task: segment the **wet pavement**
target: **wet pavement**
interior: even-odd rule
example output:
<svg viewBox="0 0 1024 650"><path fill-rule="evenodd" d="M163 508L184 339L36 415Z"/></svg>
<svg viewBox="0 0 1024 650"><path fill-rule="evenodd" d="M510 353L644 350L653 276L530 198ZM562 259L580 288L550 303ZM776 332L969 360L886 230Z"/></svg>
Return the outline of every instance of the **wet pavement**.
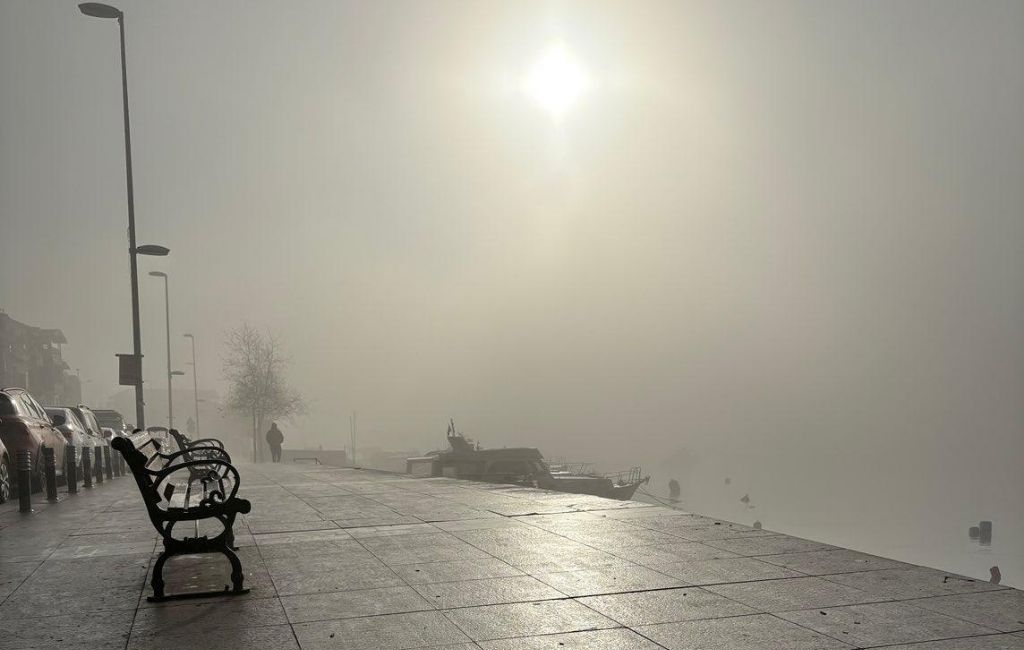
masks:
<svg viewBox="0 0 1024 650"><path fill-rule="evenodd" d="M33 515L18 514L16 504L0 505L0 650L31 648L115 649L214 648L526 650L543 649L722 649L789 648L811 650L881 647L909 650L1024 650L1024 592L806 540L645 504L447 479L415 479L370 471L294 465L242 465L242 496L252 501L253 511L235 524L249 595L149 604L149 571L160 547L132 479L118 478L49 506L38 493ZM224 557L210 555L173 558L165 569L168 593L219 589L230 580Z"/></svg>

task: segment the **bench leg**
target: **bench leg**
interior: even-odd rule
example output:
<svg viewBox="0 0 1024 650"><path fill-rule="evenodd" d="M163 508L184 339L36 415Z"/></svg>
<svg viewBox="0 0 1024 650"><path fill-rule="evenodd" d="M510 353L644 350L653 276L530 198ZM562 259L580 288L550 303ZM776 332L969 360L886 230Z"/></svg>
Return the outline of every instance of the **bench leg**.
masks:
<svg viewBox="0 0 1024 650"><path fill-rule="evenodd" d="M224 548L210 549L201 552L222 552L228 559L232 567L231 575L232 587L225 586L223 591L194 592L167 596L164 591L164 582L162 574L164 565L169 558L176 553L163 552L158 558L153 570L153 577L151 583L154 593L146 599L150 602L159 602L169 600L199 598L229 595L239 595L249 593L248 589L244 588L244 575L240 559L230 548L225 546Z"/></svg>
<svg viewBox="0 0 1024 650"><path fill-rule="evenodd" d="M240 560L237 555L229 545L222 551L228 559L232 567L231 578L234 593L243 593L248 591L244 589L244 575Z"/></svg>
<svg viewBox="0 0 1024 650"><path fill-rule="evenodd" d="M154 601L163 600L165 596L164 591L163 569L169 555L165 550L158 558L154 566L151 584L153 591L153 596L150 600Z"/></svg>
<svg viewBox="0 0 1024 650"><path fill-rule="evenodd" d="M234 551L240 550L235 544L235 538L233 530L234 516L229 517L218 517L218 519L224 528L223 539L226 547Z"/></svg>

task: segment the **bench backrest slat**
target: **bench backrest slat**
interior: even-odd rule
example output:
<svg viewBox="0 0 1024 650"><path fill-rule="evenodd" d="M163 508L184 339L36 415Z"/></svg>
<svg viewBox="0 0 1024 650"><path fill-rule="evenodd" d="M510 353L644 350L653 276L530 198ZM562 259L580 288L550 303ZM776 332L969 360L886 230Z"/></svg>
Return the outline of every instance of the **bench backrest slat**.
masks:
<svg viewBox="0 0 1024 650"><path fill-rule="evenodd" d="M144 434L135 438L117 437L111 443L112 447L122 454L137 483L142 497L148 509L160 509L161 496L157 490L158 486L154 482L149 464L158 457L160 445L158 441ZM152 456L148 456L139 450L150 445L156 450ZM135 446L138 440L139 445Z"/></svg>

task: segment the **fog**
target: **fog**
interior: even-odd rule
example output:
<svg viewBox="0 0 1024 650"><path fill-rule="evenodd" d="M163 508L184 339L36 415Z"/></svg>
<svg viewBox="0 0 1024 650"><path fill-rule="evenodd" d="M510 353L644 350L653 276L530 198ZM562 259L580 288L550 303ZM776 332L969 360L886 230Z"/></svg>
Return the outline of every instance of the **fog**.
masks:
<svg viewBox="0 0 1024 650"><path fill-rule="evenodd" d="M170 247L167 259L140 258L144 367L150 405L166 391L163 284L145 271L169 273L174 363L190 360L185 331L196 335L200 387L226 393L220 369L224 333L244 322L279 335L290 355L289 380L308 402L307 415L282 423L288 445L348 446L350 412L358 412L358 445L423 451L442 446L448 417L485 446L526 445L614 470L641 463L654 476L648 491L665 496L669 477L683 482L682 505L701 512L983 577L998 563L1005 584L1024 586L1024 293L1024 73L1024 4L1017 2L542 2L322 2L125 3L138 241ZM118 390L115 353L132 351L117 24L83 17L71 2L8 1L0 5L0 306L19 321L64 330L64 359L86 379L84 399L101 406ZM562 115L551 115L524 94L521 80L552 43L566 47L587 78L579 97ZM994 521L993 548L967 547L967 528L983 519ZM756 510L737 501L748 492Z"/></svg>

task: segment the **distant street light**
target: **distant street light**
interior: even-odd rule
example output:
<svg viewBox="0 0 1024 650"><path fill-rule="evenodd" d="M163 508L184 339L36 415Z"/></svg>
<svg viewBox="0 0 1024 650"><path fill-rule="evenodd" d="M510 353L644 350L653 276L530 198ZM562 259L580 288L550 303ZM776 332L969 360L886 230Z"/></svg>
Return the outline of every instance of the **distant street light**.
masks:
<svg viewBox="0 0 1024 650"><path fill-rule="evenodd" d="M168 387L168 429L173 428L173 399L172 394L171 379L174 374L185 374L181 371L172 371L171 366L171 347L169 309L169 279L166 273L159 271L150 271L149 275L155 277L163 278L165 285L165 302L167 365Z"/></svg>
<svg viewBox="0 0 1024 650"><path fill-rule="evenodd" d="M185 375L185 372L180 370L173 370L168 373L168 380L169 394L171 390L171 381L174 376L181 376ZM169 416L168 420L169 422L168 429L173 428L173 420L169 411ZM170 401L169 403L169 409L170 407Z"/></svg>
<svg viewBox="0 0 1024 650"><path fill-rule="evenodd" d="M134 200L127 79L125 48L124 16L122 11L109 5L89 2L80 4L79 9L86 16L108 19L117 19L119 28L121 61L125 151L130 265L133 331L133 360L136 409L136 427L145 428L143 385L141 365L142 360L137 267L137 254L167 256L168 248L153 245L136 247Z"/></svg>
<svg viewBox="0 0 1024 650"><path fill-rule="evenodd" d="M87 404L90 402L85 397L85 391L84 386L92 381L88 379L82 380L80 371L80 367L75 369L76 376L79 386L79 392L80 402Z"/></svg>
<svg viewBox="0 0 1024 650"><path fill-rule="evenodd" d="M200 432L198 403L199 403L197 379L196 351L195 348L195 339L194 335L190 333L186 333L183 337L190 339L192 350L192 361L191 363L193 371L194 389L195 423L195 430L196 438L198 438Z"/></svg>

